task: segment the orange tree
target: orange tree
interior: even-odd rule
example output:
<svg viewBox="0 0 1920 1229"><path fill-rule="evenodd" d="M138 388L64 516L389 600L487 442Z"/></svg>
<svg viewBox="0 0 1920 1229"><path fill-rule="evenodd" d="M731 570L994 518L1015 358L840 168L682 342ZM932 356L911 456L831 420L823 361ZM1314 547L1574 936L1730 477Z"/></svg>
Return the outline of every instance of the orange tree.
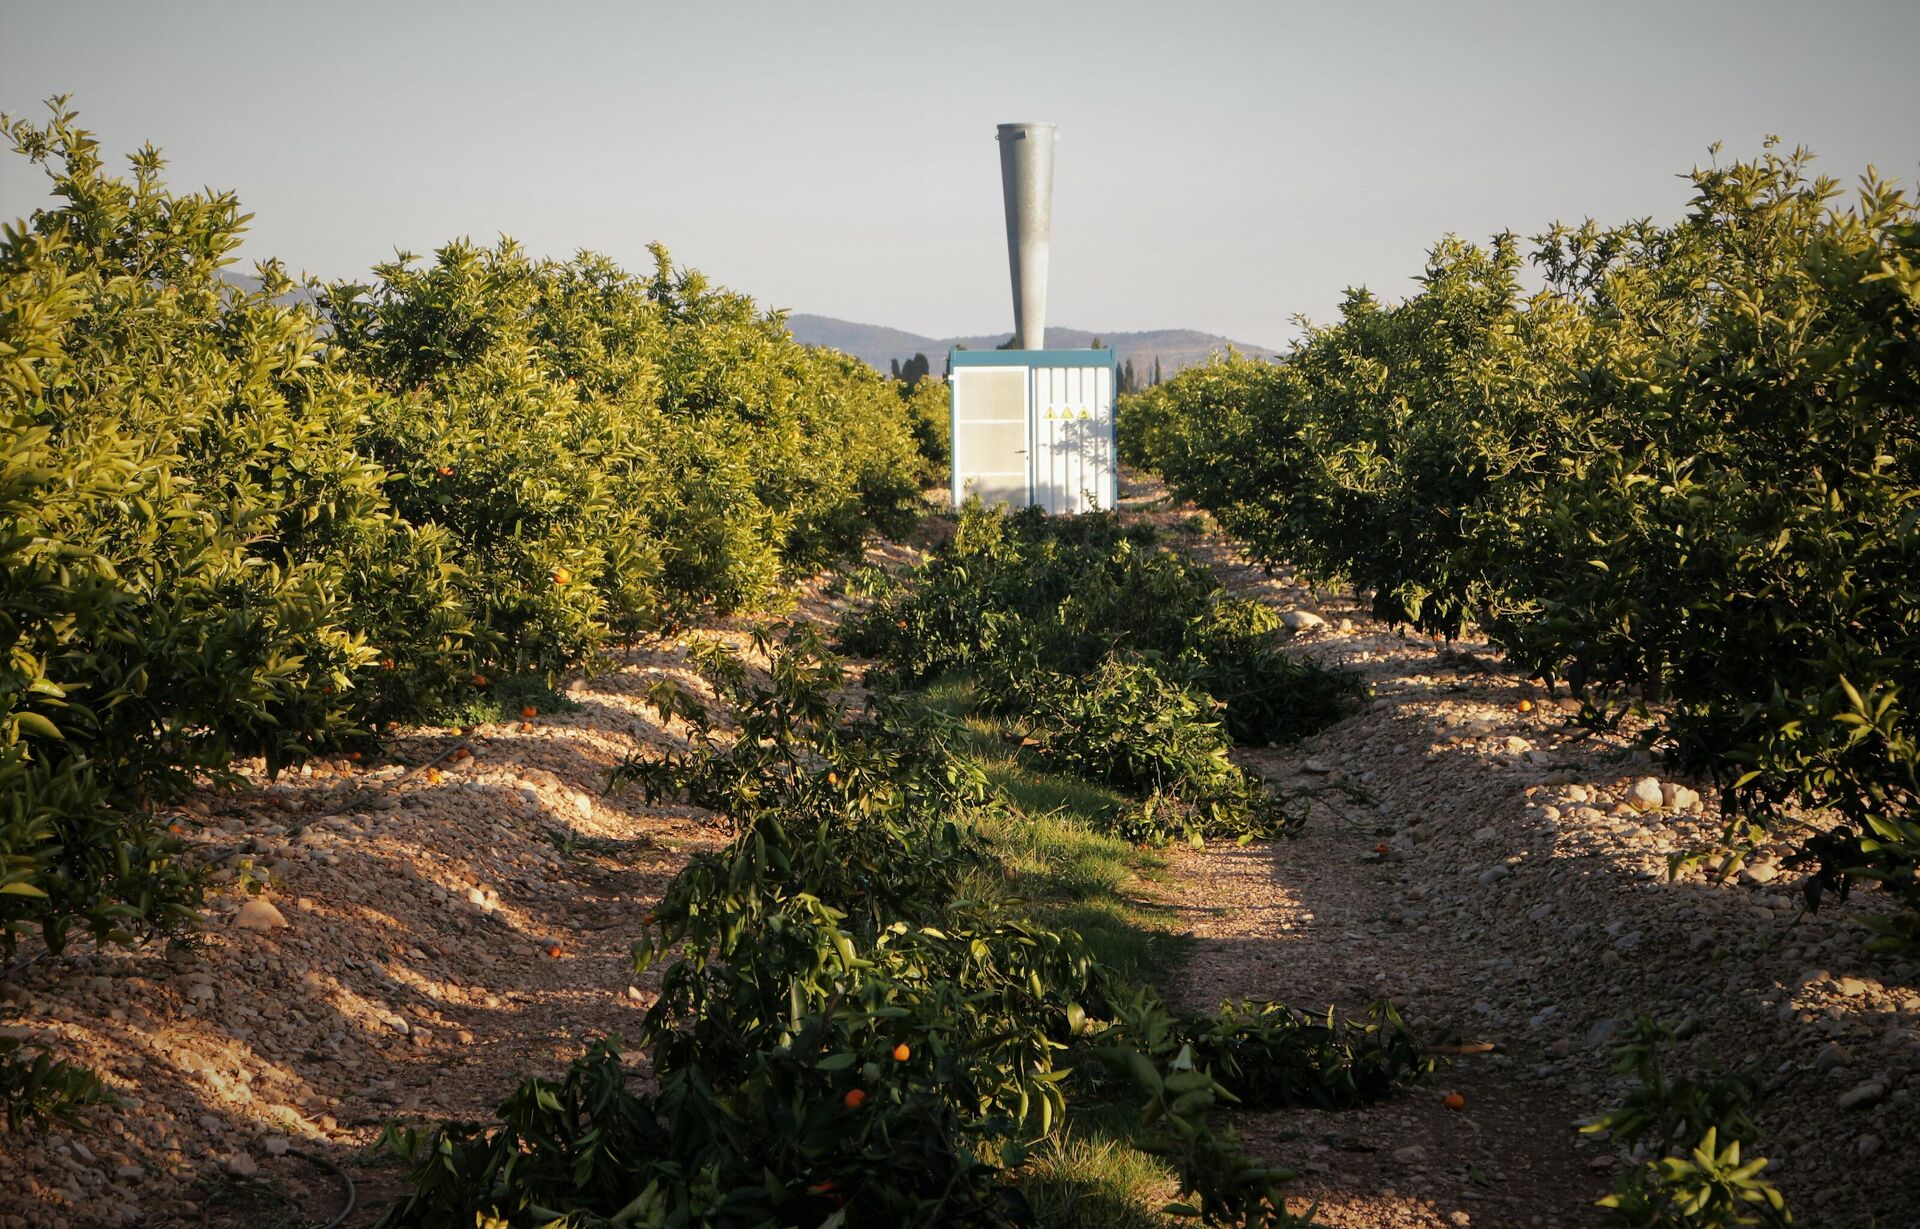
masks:
<svg viewBox="0 0 1920 1229"><path fill-rule="evenodd" d="M1664 748L1725 786L1736 854L1767 830L1798 830L1810 902L1861 877L1880 881L1920 905L1920 731L1909 699L1920 685L1920 609L1912 582L1920 485L1920 218L1910 197L1868 175L1851 206L1836 206L1837 183L1809 175L1806 155L1769 152L1758 160L1696 171L1691 211L1673 226L1555 228L1537 242L1546 289L1522 300L1507 240L1484 253L1450 241L1437 249L1419 294L1392 306L1356 293L1338 324L1314 331L1277 367L1233 362L1186 373L1123 407L1124 444L1134 461L1159 467L1178 491L1212 509L1261 556L1370 589L1380 614L1449 635L1475 617L1531 671L1570 681L1596 722L1633 707L1655 715ZM1920 914L1909 909L1882 938L1892 945L1920 945Z"/></svg>
<svg viewBox="0 0 1920 1229"><path fill-rule="evenodd" d="M54 200L0 239L0 685L0 953L29 940L57 953L74 931L128 943L189 923L199 891L154 810L204 780L228 781L235 756L262 755L271 771L301 757L371 739L384 722L424 718L469 703L510 671L546 674L590 664L608 639L638 635L703 606L758 602L783 573L809 569L912 514L917 459L891 388L844 357L805 350L749 301L660 261L652 279L631 278L600 257L532 263L507 243L489 254L451 244L430 268L383 267L374 289L298 287L272 262L250 280L227 276L248 219L231 193L169 191L158 152L142 148L125 176L107 172L94 139L58 99L46 124L4 119L14 150L47 170Z"/></svg>

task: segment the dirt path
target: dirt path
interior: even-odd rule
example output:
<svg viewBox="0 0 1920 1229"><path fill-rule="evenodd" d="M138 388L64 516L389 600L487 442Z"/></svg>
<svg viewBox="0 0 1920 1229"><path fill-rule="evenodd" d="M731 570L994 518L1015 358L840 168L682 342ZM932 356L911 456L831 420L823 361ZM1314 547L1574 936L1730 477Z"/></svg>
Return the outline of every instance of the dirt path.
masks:
<svg viewBox="0 0 1920 1229"><path fill-rule="evenodd" d="M1429 1084L1380 1105L1332 1113L1304 1110L1239 1115L1238 1125L1249 1148L1266 1159L1303 1168L1301 1198L1320 1201L1319 1219L1329 1225L1359 1229L1466 1225L1543 1226L1589 1224L1592 1203L1609 1183L1575 1147L1571 1124L1587 1108L1530 1078L1523 1054L1505 1052L1456 1060ZM1201 1012L1232 998L1276 999L1316 1012L1331 1004L1356 1017L1376 997L1423 1001L1413 1015L1429 1040L1442 1017L1447 1035L1478 1040L1490 1035L1473 1013L1450 1010L1439 1017L1426 1002L1474 984L1473 950L1413 953L1417 941L1387 921L1405 897L1403 887L1370 853L1379 838L1365 818L1342 806L1314 819L1306 835L1272 845L1175 855L1172 881L1177 902L1190 911L1193 947L1182 1007ZM1450 1112L1442 1100L1450 1092L1465 1096L1465 1109Z"/></svg>
<svg viewBox="0 0 1920 1229"><path fill-rule="evenodd" d="M1699 872L1668 880L1667 854L1699 846L1720 824L1702 783L1668 778L1621 737L1586 736L1568 724L1560 700L1503 668L1496 650L1468 641L1446 653L1369 621L1363 606L1255 568L1185 510L1167 509L1158 486L1136 482L1124 493L1242 593L1312 617L1295 637L1295 652L1362 671L1375 691L1370 707L1302 745L1241 756L1289 791L1315 797L1305 835L1266 847L1180 854L1172 884L1196 938L1185 1005L1204 1009L1237 995L1351 1009L1384 994L1405 1005L1417 1029L1498 1044L1497 1054L1456 1060L1429 1088L1361 1113L1242 1115L1247 1140L1275 1161L1308 1166L1302 1189L1323 1198L1322 1219L1339 1226L1587 1226L1623 1158L1574 1126L1616 1103L1622 1089L1610 1068L1611 1043L1624 1023L1645 1012L1680 1026L1675 1068L1749 1066L1765 1083L1762 1150L1802 1224L1920 1225L1920 1169L1907 1160L1919 1145L1920 963L1868 954L1859 921L1843 908L1804 916L1777 847L1732 882L1711 885ZM1464 1094L1463 1111L1444 1110L1443 1093ZM1651 791L1652 807L1633 803L1635 786Z"/></svg>

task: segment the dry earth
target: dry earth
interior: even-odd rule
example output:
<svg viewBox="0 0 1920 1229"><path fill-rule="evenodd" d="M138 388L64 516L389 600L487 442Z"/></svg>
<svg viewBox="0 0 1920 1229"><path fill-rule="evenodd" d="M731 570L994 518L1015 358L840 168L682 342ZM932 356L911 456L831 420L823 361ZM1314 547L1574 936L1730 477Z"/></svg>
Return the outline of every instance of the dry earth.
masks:
<svg viewBox="0 0 1920 1229"><path fill-rule="evenodd" d="M1660 773L1617 737L1580 737L1550 695L1505 671L1484 644L1448 656L1368 622L1358 604L1249 567L1229 543L1136 484L1129 493L1242 591L1325 621L1296 634L1297 652L1364 671L1376 692L1371 706L1304 746L1247 753L1250 763L1316 802L1304 836L1269 846L1178 853L1166 894L1190 918L1195 950L1180 995L1193 1008L1241 995L1353 1009L1382 994L1402 1002L1425 1033L1496 1042L1498 1053L1460 1060L1414 1094L1361 1112L1245 1114L1239 1124L1255 1151L1307 1170L1301 1185L1328 1224L1349 1227L1586 1225L1621 1159L1573 1126L1618 1099L1607 1039L1641 1011L1682 1021L1689 1061L1755 1065L1767 1079L1766 1148L1802 1224L1920 1226L1914 1095L1920 1091L1920 1004L1914 963L1870 957L1846 909L1805 916L1776 857L1725 886L1665 877L1666 854L1704 839L1717 824L1713 803L1670 788L1654 809L1629 805L1635 782ZM606 769L629 753L677 740L639 700L661 674L690 680L680 645L626 657L616 671L568 686L577 707L534 724L406 732L382 763L316 765L296 778L190 802L178 820L207 857L252 858L269 882L257 899L234 872L192 944L139 952L81 951L18 968L0 989L0 1025L95 1067L127 1102L90 1131L0 1137L0 1226L319 1226L341 1209L344 1171L361 1198L350 1225L369 1225L396 1189L393 1167L368 1163L367 1148L387 1121L484 1116L523 1072L556 1073L592 1037L631 1028L652 992L627 963L631 922L693 851L721 838L698 813L603 793ZM269 900L286 925L240 926L242 907ZM799 614L823 613L826 599L808 590ZM1462 1112L1442 1108L1448 1091L1466 1096ZM738 624L701 629L739 639Z"/></svg>

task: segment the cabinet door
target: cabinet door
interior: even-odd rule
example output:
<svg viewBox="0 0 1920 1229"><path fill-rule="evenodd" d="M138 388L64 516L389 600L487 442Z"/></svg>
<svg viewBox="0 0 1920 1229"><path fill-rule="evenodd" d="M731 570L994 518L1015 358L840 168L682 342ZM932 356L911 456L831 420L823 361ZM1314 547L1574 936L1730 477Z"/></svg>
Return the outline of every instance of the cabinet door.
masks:
<svg viewBox="0 0 1920 1229"><path fill-rule="evenodd" d="M1104 366L1037 367L1033 373L1034 501L1055 514L1076 513L1110 507L1115 471L1111 368Z"/></svg>
<svg viewBox="0 0 1920 1229"><path fill-rule="evenodd" d="M1027 368L961 367L953 371L953 495L956 505L975 492L986 504L1005 503L1017 508L1026 506L1030 500L1028 403L1029 381Z"/></svg>

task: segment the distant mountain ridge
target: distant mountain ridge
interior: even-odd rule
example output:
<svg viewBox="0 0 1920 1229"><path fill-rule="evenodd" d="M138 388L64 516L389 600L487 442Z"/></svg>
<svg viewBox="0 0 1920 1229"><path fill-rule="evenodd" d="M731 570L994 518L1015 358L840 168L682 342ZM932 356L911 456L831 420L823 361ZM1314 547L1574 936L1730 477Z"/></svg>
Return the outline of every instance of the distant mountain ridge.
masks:
<svg viewBox="0 0 1920 1229"><path fill-rule="evenodd" d="M992 349L1008 340L1010 333L934 338L884 326L856 323L813 314L795 313L786 317L790 333L803 344L824 346L847 353L886 373L895 360L903 363L917 353L926 354L936 375L942 371L949 348ZM1115 350L1118 363L1134 362L1136 374L1143 382L1150 378L1155 358L1160 360L1164 377L1232 347L1244 355L1268 360L1276 356L1276 350L1194 330L1182 329L1105 332L1049 327L1044 334L1048 348L1087 348L1096 337Z"/></svg>

